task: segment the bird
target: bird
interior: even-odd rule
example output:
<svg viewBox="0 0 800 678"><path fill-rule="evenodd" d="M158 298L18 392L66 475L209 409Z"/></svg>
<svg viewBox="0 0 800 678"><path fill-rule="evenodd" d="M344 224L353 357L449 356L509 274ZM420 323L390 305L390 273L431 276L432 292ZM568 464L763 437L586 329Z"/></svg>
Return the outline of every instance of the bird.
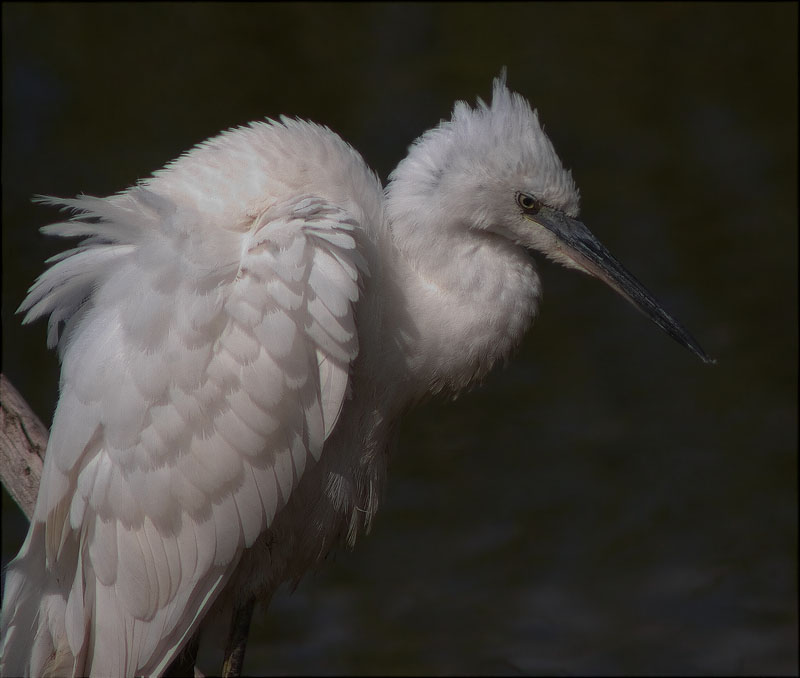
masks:
<svg viewBox="0 0 800 678"><path fill-rule="evenodd" d="M381 502L398 422L408 410L436 394L452 396L479 382L518 347L536 315L543 290L533 253L602 280L705 363L714 362L691 336L579 220L580 193L527 100L507 86L505 70L493 82L491 102L455 103L451 117L417 138L384 186L357 151L326 126L283 116L233 128L202 142L146 179L110 197L35 198L72 214L41 230L47 235L80 239L75 246L51 258L20 307L26 323L48 315L48 347L57 347L61 366L60 389L35 510L25 542L7 570L1 625L2 675L161 676L218 609L240 609L256 598L267 602L278 587L298 580L336 547L351 547L370 529Z"/></svg>

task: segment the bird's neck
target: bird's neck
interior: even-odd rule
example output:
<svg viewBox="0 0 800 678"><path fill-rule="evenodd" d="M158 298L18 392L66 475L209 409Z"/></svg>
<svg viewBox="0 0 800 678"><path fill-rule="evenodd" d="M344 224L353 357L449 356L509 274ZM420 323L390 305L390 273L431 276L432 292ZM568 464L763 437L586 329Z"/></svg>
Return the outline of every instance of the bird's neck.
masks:
<svg viewBox="0 0 800 678"><path fill-rule="evenodd" d="M429 224L421 213L417 219L397 220L388 224L394 251L393 272L399 305L392 313L400 329L399 340L402 367L420 395L441 391L457 392L485 376L498 359L503 359L518 345L535 315L540 294L540 283L533 262L524 250L503 237L450 224Z"/></svg>

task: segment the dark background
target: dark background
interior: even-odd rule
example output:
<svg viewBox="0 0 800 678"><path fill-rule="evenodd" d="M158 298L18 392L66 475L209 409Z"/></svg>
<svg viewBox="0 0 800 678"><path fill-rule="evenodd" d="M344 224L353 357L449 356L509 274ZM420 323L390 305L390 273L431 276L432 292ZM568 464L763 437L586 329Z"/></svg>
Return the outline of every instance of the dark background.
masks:
<svg viewBox="0 0 800 678"><path fill-rule="evenodd" d="M56 218L55 210L31 204L31 195L109 194L124 188L223 128L285 113L324 122L356 147L385 180L414 138L450 114L454 100L490 97L491 80L506 64L511 87L530 98L582 192L583 220L720 361L713 367L702 365L598 282L543 262L545 297L539 320L510 366L455 402L435 401L407 418L390 474L387 499L372 535L275 599L268 614L257 612L245 670L251 673L465 673L796 674L798 670L797 544L797 107L797 3L629 4L121 4L3 4L2 269L3 370L48 424L57 398L57 359L45 346L45 322L23 327L14 312L48 256L64 247L36 230ZM13 556L24 536L25 522L4 495L3 563Z"/></svg>

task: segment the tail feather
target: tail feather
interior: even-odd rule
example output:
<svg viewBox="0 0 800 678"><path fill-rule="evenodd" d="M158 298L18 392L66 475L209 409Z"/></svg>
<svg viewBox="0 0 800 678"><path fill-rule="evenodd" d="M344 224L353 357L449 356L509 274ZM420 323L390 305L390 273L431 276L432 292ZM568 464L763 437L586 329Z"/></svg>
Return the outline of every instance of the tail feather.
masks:
<svg viewBox="0 0 800 678"><path fill-rule="evenodd" d="M133 619L120 610L113 586L104 586L95 580L91 569L85 570L77 553L67 553L48 569L43 524L34 520L19 555L8 565L0 628L0 676L105 676L162 675L198 627L229 577L225 567L214 568L207 587L187 588L149 622ZM77 540L69 539L67 549L78 549ZM188 617L188 623L182 623L182 617ZM74 583L79 580L84 580L81 586Z"/></svg>
<svg viewBox="0 0 800 678"><path fill-rule="evenodd" d="M31 528L19 555L9 564L6 576L0 632L0 645L2 652L0 663L0 675L7 676L71 675L76 667L73 655L69 650L63 627L65 600L56 589L55 582L46 569L43 524L37 522Z"/></svg>

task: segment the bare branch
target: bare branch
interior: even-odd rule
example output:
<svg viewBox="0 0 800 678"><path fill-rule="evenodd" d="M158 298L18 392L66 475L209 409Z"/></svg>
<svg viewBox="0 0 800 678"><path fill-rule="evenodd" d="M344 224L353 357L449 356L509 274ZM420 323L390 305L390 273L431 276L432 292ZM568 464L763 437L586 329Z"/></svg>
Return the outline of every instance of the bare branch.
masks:
<svg viewBox="0 0 800 678"><path fill-rule="evenodd" d="M48 429L38 418L24 399L4 375L0 373L0 479L7 490L26 516L30 519L34 509L42 471L43 461L49 435Z"/></svg>

